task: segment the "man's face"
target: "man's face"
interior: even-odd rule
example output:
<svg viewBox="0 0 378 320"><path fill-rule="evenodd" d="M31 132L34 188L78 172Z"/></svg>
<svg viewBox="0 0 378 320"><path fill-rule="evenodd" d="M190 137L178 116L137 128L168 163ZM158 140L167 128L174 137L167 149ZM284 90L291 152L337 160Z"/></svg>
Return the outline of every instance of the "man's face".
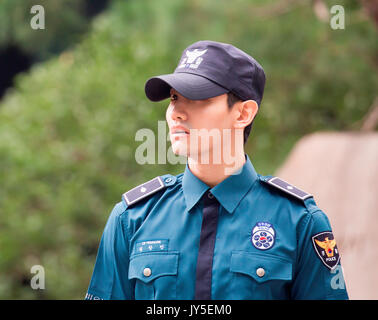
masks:
<svg viewBox="0 0 378 320"><path fill-rule="evenodd" d="M166 118L169 128L172 150L175 154L190 157L201 157L206 154L211 154L214 152L222 152L224 140L222 136L224 132L232 133L233 125L235 116L228 106L227 101L227 94L222 95L204 100L190 100L186 98L173 89L171 89L171 100L166 112Z"/></svg>

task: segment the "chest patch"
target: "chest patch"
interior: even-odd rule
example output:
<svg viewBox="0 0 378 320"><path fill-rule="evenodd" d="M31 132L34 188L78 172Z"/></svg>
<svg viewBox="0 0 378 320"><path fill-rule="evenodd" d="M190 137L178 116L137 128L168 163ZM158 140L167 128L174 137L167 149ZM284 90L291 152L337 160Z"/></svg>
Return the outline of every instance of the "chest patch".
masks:
<svg viewBox="0 0 378 320"><path fill-rule="evenodd" d="M259 222L253 227L252 232L251 241L254 247L260 250L265 250L269 249L274 245L276 233L271 224L266 222Z"/></svg>

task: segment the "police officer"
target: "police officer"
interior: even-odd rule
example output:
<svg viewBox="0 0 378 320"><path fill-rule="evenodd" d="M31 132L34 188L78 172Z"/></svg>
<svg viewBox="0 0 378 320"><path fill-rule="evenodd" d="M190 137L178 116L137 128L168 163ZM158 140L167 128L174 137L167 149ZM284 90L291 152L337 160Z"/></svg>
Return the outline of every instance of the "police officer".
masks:
<svg viewBox="0 0 378 320"><path fill-rule="evenodd" d="M185 49L174 73L151 78L145 83L146 96L153 101L171 98L166 114L173 152L187 157L185 172L175 176L168 174L156 177L123 194L122 201L114 206L102 236L92 277L85 299L348 299L340 266L340 254L327 217L316 205L313 196L277 177L258 175L243 147L261 102L265 84L265 74L260 64L249 55L229 44L210 41L199 41ZM194 138L203 137L202 129L229 134L230 140L225 137L208 139L206 143L193 143ZM214 157L220 150L223 156L222 161L215 161ZM228 155L232 162L225 160Z"/></svg>

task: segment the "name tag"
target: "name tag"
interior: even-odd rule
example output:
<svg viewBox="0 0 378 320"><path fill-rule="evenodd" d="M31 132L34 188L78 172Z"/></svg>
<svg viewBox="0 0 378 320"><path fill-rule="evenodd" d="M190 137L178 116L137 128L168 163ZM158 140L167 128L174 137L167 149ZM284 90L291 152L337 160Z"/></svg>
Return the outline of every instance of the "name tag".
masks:
<svg viewBox="0 0 378 320"><path fill-rule="evenodd" d="M156 240L140 241L136 243L136 253L154 252L159 251L167 251L168 249L168 242L167 238L162 240Z"/></svg>

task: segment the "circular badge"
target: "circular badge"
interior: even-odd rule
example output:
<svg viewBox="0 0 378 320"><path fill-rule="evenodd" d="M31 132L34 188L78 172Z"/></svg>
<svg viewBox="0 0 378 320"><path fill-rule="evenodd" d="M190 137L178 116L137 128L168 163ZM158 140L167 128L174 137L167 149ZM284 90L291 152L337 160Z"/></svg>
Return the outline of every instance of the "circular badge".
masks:
<svg viewBox="0 0 378 320"><path fill-rule="evenodd" d="M275 232L271 224L266 222L258 222L254 227L252 230L251 242L257 249L262 250L266 250L270 248L274 245L275 239Z"/></svg>

